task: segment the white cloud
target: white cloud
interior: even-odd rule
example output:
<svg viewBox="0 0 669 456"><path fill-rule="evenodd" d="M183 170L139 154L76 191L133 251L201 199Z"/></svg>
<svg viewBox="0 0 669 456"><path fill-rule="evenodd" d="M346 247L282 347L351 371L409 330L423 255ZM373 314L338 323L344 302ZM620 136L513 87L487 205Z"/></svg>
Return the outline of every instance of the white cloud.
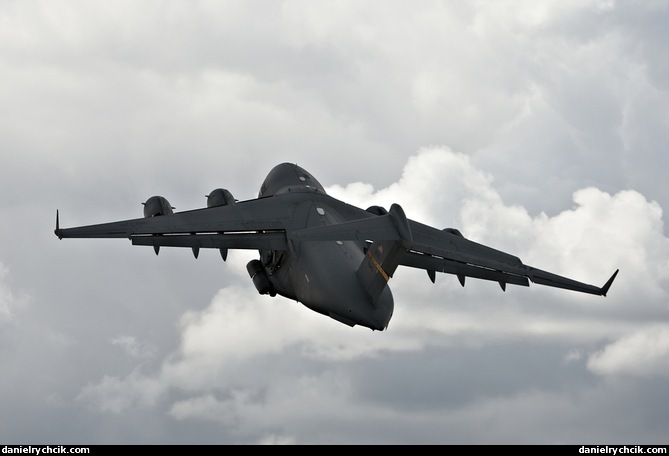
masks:
<svg viewBox="0 0 669 456"><path fill-rule="evenodd" d="M164 393L166 385L162 384L158 378L141 374L138 370L134 370L123 379L106 375L99 383L86 385L77 396L76 400L96 411L102 412L121 413L131 407L140 406L144 407L154 405L159 397Z"/></svg>
<svg viewBox="0 0 669 456"><path fill-rule="evenodd" d="M279 297L272 299L266 296L258 296L248 278L244 278L245 285L231 286L220 290L207 309L201 312L191 312L182 318L182 341L178 352L163 365L162 374L168 383L186 390L196 391L226 384L240 371L250 364L267 357L281 357L284 352L296 350L302 358L341 362L352 359L377 356L379 349L410 350L418 347L412 338L400 337L390 341L365 328L350 328L327 317L317 314L298 303Z"/></svg>
<svg viewBox="0 0 669 456"><path fill-rule="evenodd" d="M345 187L337 185L326 188L327 192L333 196L361 207L379 205L388 209L393 202L400 204L409 218L428 224L447 224L451 227L461 222L459 212L465 200L473 198L500 198L491 187L492 177L474 167L467 155L453 151L446 147L424 147L409 159L403 169L398 181L385 188L375 191L371 184L358 182L349 184Z"/></svg>
<svg viewBox="0 0 669 456"><path fill-rule="evenodd" d="M409 159L398 182L377 191L370 185L358 182L344 186L333 186L326 189L334 196L362 207L377 204L387 208L393 203L400 203L410 218L436 226L459 228L467 238L498 248L519 256L527 264L585 281L603 282L617 268L622 269L621 276L627 279L616 282L614 289L626 288L623 282L641 284L642 292L656 299L664 295L669 284L669 243L663 233L662 210L658 203L646 200L641 194L633 190L623 190L613 196L594 187L580 189L573 194L574 207L563 210L551 217L544 213L533 216L522 206L506 204L497 191L492 176L477 169L466 155L439 146L424 149Z"/></svg>
<svg viewBox="0 0 669 456"><path fill-rule="evenodd" d="M669 325L659 324L643 328L625 336L608 345L602 350L590 356L588 363L588 368L599 375L611 376L622 375L630 375L642 377L669 376Z"/></svg>
<svg viewBox="0 0 669 456"><path fill-rule="evenodd" d="M121 347L128 356L132 358L150 358L154 356L151 350L143 346L134 336L124 335L119 336L115 337L111 340L111 344L117 346Z"/></svg>
<svg viewBox="0 0 669 456"><path fill-rule="evenodd" d="M544 293L546 298L582 302L599 311L612 308L619 312L629 307L627 303L632 295L644 302L643 309L636 308L635 313L648 313L666 310L666 298L669 287L669 243L663 232L662 210L656 202L649 201L633 190L625 190L613 195L591 187L576 191L573 196L574 206L551 217L544 213L532 216L522 206L505 204L496 189L492 178L474 167L468 157L445 148L435 147L423 150L409 160L398 182L376 192L368 185L357 183L344 188L337 186L327 189L335 196L362 206L377 204L388 205L400 201L410 218L438 226L452 226L460 229L467 238L519 256L526 264L600 286L618 267L621 271L606 300L533 285L537 293ZM395 290L414 287L394 278L390 286ZM549 311L550 325L560 327L561 318ZM511 315L512 329L523 323L524 317ZM593 334L600 336L604 328L593 321ZM581 327L576 322L561 326L566 329L570 326ZM527 291L513 288L511 292L521 294ZM503 311L494 308L495 315ZM401 270L396 276L404 275ZM532 320L538 316L532 313Z"/></svg>
<svg viewBox="0 0 669 456"><path fill-rule="evenodd" d="M236 402L244 402L243 392L233 392L231 397L227 400L220 401L210 394L181 401L177 401L170 409L170 415L179 420L194 419L215 421L227 425L235 425L238 420L238 412Z"/></svg>

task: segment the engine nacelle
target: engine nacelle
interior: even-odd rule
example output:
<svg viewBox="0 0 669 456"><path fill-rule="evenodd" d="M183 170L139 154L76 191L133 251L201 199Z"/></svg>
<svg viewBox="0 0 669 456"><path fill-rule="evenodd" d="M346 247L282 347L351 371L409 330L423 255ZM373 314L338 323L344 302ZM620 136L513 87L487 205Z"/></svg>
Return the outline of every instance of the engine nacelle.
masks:
<svg viewBox="0 0 669 456"><path fill-rule="evenodd" d="M446 228L441 231L443 231L459 237L464 237L458 229L454 228ZM436 271L428 269L426 271L432 283L435 283L436 277ZM457 273L458 280L463 287L465 283L465 275Z"/></svg>
<svg viewBox="0 0 669 456"><path fill-rule="evenodd" d="M208 208L227 205L231 204L235 204L236 201L232 194L226 189L218 188L209 193L206 197L207 197L207 206Z"/></svg>
<svg viewBox="0 0 669 456"><path fill-rule="evenodd" d="M460 237L464 237L460 231L458 229L454 228L445 228L443 231L453 234Z"/></svg>
<svg viewBox="0 0 669 456"><path fill-rule="evenodd" d="M255 259L250 261L247 265L247 270L257 290L261 295L268 294L275 297L276 293L273 291L273 287L265 270L262 264L259 260Z"/></svg>
<svg viewBox="0 0 669 456"><path fill-rule="evenodd" d="M151 196L145 203L141 203L144 205L144 217L148 218L156 216L172 215L174 207L172 207L168 201L164 197L160 196Z"/></svg>
<svg viewBox="0 0 669 456"><path fill-rule="evenodd" d="M388 211L384 208L380 206L375 205L367 208L366 211L379 216L388 214Z"/></svg>

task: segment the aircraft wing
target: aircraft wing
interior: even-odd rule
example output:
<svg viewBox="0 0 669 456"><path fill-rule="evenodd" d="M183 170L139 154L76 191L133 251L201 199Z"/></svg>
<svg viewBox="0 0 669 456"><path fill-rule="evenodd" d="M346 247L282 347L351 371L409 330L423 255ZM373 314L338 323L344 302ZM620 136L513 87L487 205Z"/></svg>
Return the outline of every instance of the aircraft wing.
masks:
<svg viewBox="0 0 669 456"><path fill-rule="evenodd" d="M538 284L592 294L605 296L617 274L617 269L603 287L599 287L581 282L526 265L517 257L472 241L465 238L456 231L441 230L407 219L401 207L394 204L386 215L373 216L339 224L297 231L291 234L293 238L304 240L355 240L369 242L395 240L402 242L406 250L397 264L426 270L431 280L434 281L436 272L455 274L463 286L466 277L497 281L504 291L509 283L529 287L529 281Z"/></svg>
<svg viewBox="0 0 669 456"><path fill-rule="evenodd" d="M435 278L432 271L455 274L464 286L464 277L471 277L499 282L504 290L507 283L528 286L528 279L533 283L591 294L605 296L617 274L617 269L603 287L599 287L581 282L526 265L517 257L474 242L454 233L440 230L410 220L414 244L403 258L400 264L427 270L431 279Z"/></svg>
<svg viewBox="0 0 669 456"><path fill-rule="evenodd" d="M166 215L69 228L60 228L58 212L55 234L60 238L129 238L134 245L151 245L157 250L160 246L187 247L193 248L194 254L198 248L275 249L280 250L286 248L285 228L291 213L286 208L270 198L249 200L227 205L181 212Z"/></svg>

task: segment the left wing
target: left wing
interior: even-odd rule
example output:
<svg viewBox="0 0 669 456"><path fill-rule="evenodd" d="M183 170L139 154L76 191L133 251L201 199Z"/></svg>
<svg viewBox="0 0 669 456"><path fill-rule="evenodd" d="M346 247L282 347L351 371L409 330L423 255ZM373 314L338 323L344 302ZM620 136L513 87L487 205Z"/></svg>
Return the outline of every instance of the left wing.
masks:
<svg viewBox="0 0 669 456"><path fill-rule="evenodd" d="M592 294L605 296L618 273L617 269L603 287L599 287L574 280L523 264L520 258L466 239L456 230L441 230L407 219L399 205L393 205L387 215L371 216L340 224L296 231L292 233L291 237L302 240L353 240L373 242L396 240L404 245L405 251L390 269L394 271L393 266L402 265L426 270L430 278L434 283L436 272L455 274L463 286L467 277L497 281L505 291L507 283L529 287L529 281L538 284ZM386 276L393 276L390 271Z"/></svg>
<svg viewBox="0 0 669 456"><path fill-rule="evenodd" d="M71 228L60 228L58 212L55 233L59 238L127 238L135 245L153 245L157 254L159 246L190 247L196 255L199 248L274 249L280 250L286 248L285 230L291 214L289 208L269 198L238 202L227 205L181 212L172 214Z"/></svg>

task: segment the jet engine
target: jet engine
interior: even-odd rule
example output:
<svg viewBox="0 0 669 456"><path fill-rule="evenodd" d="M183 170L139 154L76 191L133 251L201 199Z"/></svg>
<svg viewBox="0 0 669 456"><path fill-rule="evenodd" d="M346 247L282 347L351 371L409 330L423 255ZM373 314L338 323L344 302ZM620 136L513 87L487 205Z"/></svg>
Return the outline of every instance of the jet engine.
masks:
<svg viewBox="0 0 669 456"><path fill-rule="evenodd" d="M458 229L454 228L445 228L443 231L453 234L460 237L464 237L460 231Z"/></svg>
<svg viewBox="0 0 669 456"><path fill-rule="evenodd" d="M453 235L464 238L463 234L459 230L455 228L446 228L441 231L447 232ZM426 271L432 283L435 283L436 277L436 271L428 269ZM465 275L458 273L457 274L458 280L464 288L465 282Z"/></svg>
<svg viewBox="0 0 669 456"><path fill-rule="evenodd" d="M227 205L231 204L235 204L236 200L233 196L227 189L218 188L206 195L207 199L207 206L208 208Z"/></svg>
<svg viewBox="0 0 669 456"><path fill-rule="evenodd" d="M250 261L247 265L247 270L256 288L261 295L268 294L271 296L275 296L276 294L265 270L260 261L256 259Z"/></svg>
<svg viewBox="0 0 669 456"><path fill-rule="evenodd" d="M221 188L217 188L206 195L208 208L230 205L235 204L236 200L231 193L226 189ZM219 249L222 259L226 261L228 252L228 248L221 248Z"/></svg>
<svg viewBox="0 0 669 456"><path fill-rule="evenodd" d="M167 199L161 196L151 196L145 203L141 203L144 205L143 213L145 218L149 218L157 216L173 215L173 211L174 207L171 206ZM157 256L159 254L160 246L159 244L154 244L154 250Z"/></svg>
<svg viewBox="0 0 669 456"><path fill-rule="evenodd" d="M172 215L174 207L171 206L167 199L161 196L152 196L145 203L141 203L145 206L143 211L145 219L156 216L168 215Z"/></svg>
<svg viewBox="0 0 669 456"><path fill-rule="evenodd" d="M379 216L388 214L388 211L384 208L380 206L375 205L367 208L366 211Z"/></svg>

